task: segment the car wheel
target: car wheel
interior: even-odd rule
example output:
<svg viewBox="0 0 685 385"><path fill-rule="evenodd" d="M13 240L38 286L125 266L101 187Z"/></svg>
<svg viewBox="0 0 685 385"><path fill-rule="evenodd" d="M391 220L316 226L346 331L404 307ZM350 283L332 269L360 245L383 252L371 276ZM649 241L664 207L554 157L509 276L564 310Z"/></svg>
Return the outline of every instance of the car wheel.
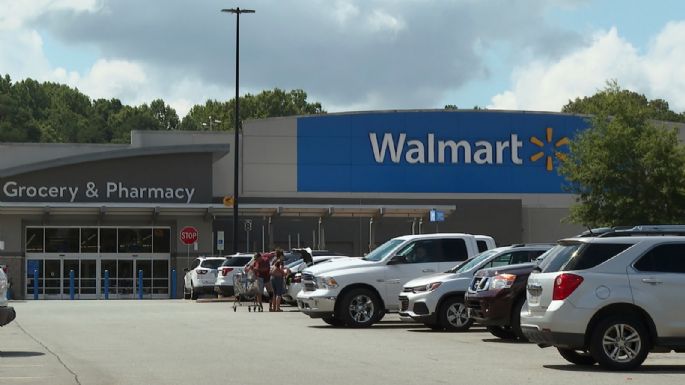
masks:
<svg viewBox="0 0 685 385"><path fill-rule="evenodd" d="M584 352L571 349L563 348L557 348L558 351L563 358L567 361L576 365L586 366L590 366L595 365L596 361L589 352Z"/></svg>
<svg viewBox="0 0 685 385"><path fill-rule="evenodd" d="M336 311L336 318L344 322L347 326L356 328L369 327L379 318L379 314L382 310L380 308L380 302L374 293L367 289L360 288L351 290L343 297L341 302Z"/></svg>
<svg viewBox="0 0 685 385"><path fill-rule="evenodd" d="M616 316L608 317L600 321L596 326L590 340L590 351L593 357L601 366L613 370L628 370L636 368L642 364L646 358L650 347L649 337L646 329L640 321L634 317L625 315L627 316Z"/></svg>
<svg viewBox="0 0 685 385"><path fill-rule="evenodd" d="M490 333L496 337L503 339L514 339L517 337L509 327L497 326L487 326L486 328Z"/></svg>
<svg viewBox="0 0 685 385"><path fill-rule="evenodd" d="M447 298L441 306L439 312L439 323L441 327L448 331L465 331L469 330L474 321L468 317L467 308L464 303L463 299L457 297Z"/></svg>
<svg viewBox="0 0 685 385"><path fill-rule="evenodd" d="M323 317L322 320L326 323L332 326L337 327L341 327L345 326L345 323L342 321L336 318L334 317L336 316L330 316L328 317Z"/></svg>
<svg viewBox="0 0 685 385"><path fill-rule="evenodd" d="M191 281L190 292L190 299L195 300L199 297L197 297L197 292L196 294L194 286Z"/></svg>
<svg viewBox="0 0 685 385"><path fill-rule="evenodd" d="M520 315L524 305L525 305L525 299L522 298L516 302L512 310L511 321L511 330L515 336L517 338L522 341L528 341L528 340L523 333L521 328Z"/></svg>
<svg viewBox="0 0 685 385"><path fill-rule="evenodd" d="M190 299L190 293L189 293L187 288L186 288L184 284L183 291L183 298L187 300L188 299Z"/></svg>

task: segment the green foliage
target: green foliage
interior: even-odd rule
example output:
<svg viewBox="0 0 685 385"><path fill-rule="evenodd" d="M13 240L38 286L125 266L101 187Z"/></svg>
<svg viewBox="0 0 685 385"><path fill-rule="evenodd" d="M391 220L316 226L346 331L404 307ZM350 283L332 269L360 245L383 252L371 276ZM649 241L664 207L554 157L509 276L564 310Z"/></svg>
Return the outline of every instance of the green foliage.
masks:
<svg viewBox="0 0 685 385"><path fill-rule="evenodd" d="M78 143L129 143L131 130L232 130L234 125L234 100L224 101L209 100L203 105L193 106L187 116L180 120L175 110L160 99L153 100L149 105L131 106L124 105L117 99L102 99L92 100L78 90L61 84L47 82L41 83L31 79L26 79L13 84L9 75L0 78L0 142L55 142ZM306 93L302 90L283 91L277 88L254 95L248 94L240 99L240 120L268 117L325 113L319 103L308 103Z"/></svg>
<svg viewBox="0 0 685 385"><path fill-rule="evenodd" d="M264 91L256 95L248 94L240 98L240 120L255 119L284 116L319 114L325 113L320 103L307 103L307 93L302 90L293 90L289 92L277 88ZM209 130L211 125L212 130L221 130L232 131L235 124L235 98L225 102L221 102L214 100L209 100L203 105L193 106L180 125L182 130ZM213 122L216 120L220 121L220 123Z"/></svg>
<svg viewBox="0 0 685 385"><path fill-rule="evenodd" d="M616 113L627 114L639 117L663 121L678 122L685 122L685 113L677 113L669 109L669 103L662 99L648 100L645 96L629 90L621 89L616 80L609 80L604 89L589 97L577 98L562 107L562 112L593 115L607 114L612 115Z"/></svg>
<svg viewBox="0 0 685 385"><path fill-rule="evenodd" d="M658 109L642 95L621 89L614 83L609 83L606 89L589 98L579 99L564 107L564 112L592 113L591 126L572 140L567 160L561 166L559 171L570 183L569 192L578 195L577 203L572 208L568 221L591 226L607 226L666 223L681 223L685 218L685 150L679 141L677 130L655 123L653 119L674 114L662 106Z"/></svg>

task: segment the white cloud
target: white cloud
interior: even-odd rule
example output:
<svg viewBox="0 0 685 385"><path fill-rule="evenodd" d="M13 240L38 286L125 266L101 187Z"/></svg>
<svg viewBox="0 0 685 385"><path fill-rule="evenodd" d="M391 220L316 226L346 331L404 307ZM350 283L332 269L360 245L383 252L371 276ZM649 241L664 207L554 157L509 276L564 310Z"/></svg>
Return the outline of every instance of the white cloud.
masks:
<svg viewBox="0 0 685 385"><path fill-rule="evenodd" d="M375 32L388 31L396 33L405 28L405 22L402 20L389 14L382 10L374 10L370 15L368 19L368 23L371 30Z"/></svg>
<svg viewBox="0 0 685 385"><path fill-rule="evenodd" d="M0 9L3 9L0 13L0 31L5 30L9 30L21 28L26 21L34 19L46 13L63 10L79 12L85 12L83 11L93 12L101 7L101 1L97 0L32 0L28 1L6 0L0 0Z"/></svg>
<svg viewBox="0 0 685 385"><path fill-rule="evenodd" d="M100 59L93 65L89 71L76 85L80 89L86 94L93 98L118 98L124 100L130 100L135 98L143 88L150 86L148 79L142 66L134 62L122 60L108 60Z"/></svg>
<svg viewBox="0 0 685 385"><path fill-rule="evenodd" d="M622 87L644 94L649 98L662 98L668 101L673 109L678 112L685 110L685 73L681 64L685 59L685 22L668 23L651 43L645 54L640 54L632 44L620 37L616 28L603 32L597 33L588 45L553 62L534 62L514 70L512 77L512 88L494 96L488 108L499 109L518 109L559 111L564 104L577 97L592 95L604 87L607 80L616 79Z"/></svg>

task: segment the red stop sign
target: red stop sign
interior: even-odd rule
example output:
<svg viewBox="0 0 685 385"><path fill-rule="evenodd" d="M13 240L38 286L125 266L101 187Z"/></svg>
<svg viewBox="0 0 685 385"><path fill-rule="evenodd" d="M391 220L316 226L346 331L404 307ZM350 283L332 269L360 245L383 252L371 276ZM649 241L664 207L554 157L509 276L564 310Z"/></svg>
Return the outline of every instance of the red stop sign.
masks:
<svg viewBox="0 0 685 385"><path fill-rule="evenodd" d="M183 228L182 228L180 232L180 238L181 242L187 245L190 245L198 241L198 232L196 228L191 226L187 226Z"/></svg>

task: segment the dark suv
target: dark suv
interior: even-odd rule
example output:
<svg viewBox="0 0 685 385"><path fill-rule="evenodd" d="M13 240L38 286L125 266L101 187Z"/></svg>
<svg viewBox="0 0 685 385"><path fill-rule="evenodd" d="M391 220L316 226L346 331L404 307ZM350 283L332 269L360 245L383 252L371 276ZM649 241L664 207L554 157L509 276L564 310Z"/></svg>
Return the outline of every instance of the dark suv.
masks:
<svg viewBox="0 0 685 385"><path fill-rule="evenodd" d="M525 339L520 327L520 313L526 299L526 283L529 275L537 265L536 263L527 263L500 267L484 269L477 272L472 281L465 296L465 300L469 315L474 321L485 326L490 333L497 337L505 339Z"/></svg>

